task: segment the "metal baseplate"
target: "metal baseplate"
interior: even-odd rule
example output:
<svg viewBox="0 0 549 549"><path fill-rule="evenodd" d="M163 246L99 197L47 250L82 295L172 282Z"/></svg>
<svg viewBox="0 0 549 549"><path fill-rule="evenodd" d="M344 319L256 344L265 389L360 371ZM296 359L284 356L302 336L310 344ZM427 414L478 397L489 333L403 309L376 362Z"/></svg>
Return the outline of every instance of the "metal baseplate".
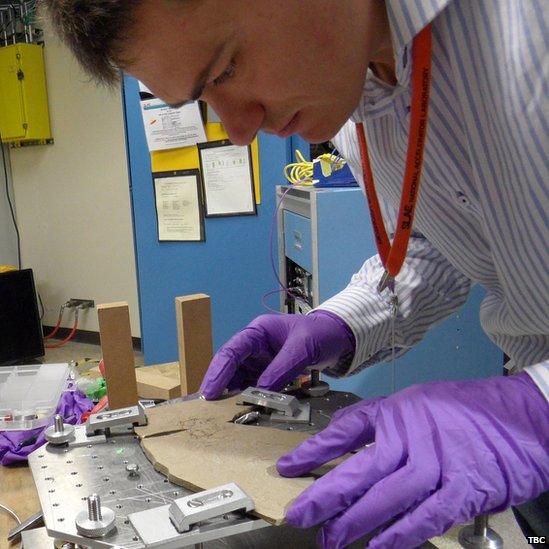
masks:
<svg viewBox="0 0 549 549"><path fill-rule="evenodd" d="M276 527L246 512L253 503L240 493L229 505L228 491L238 492L224 486L213 490L219 494L211 500L212 495L191 492L175 484L156 470L143 453L138 438L133 431L133 424L139 422L140 410L123 415L127 421L115 425L92 420L93 430L79 425L75 430L75 440L63 445L48 444L29 455L29 462L37 489L48 535L52 538L91 548L123 547L128 549L153 548L171 549L208 542L208 548L276 546L314 546L315 530L304 531L285 526ZM268 426L272 428L298 430L313 433L325 427L336 410L359 401L358 397L349 393L330 392L325 397L305 399L298 404L309 404L310 416L308 423L280 423L273 419L272 413L285 415L283 410L276 410L269 415L261 414L250 428ZM101 504L114 512L115 527L103 537L94 539L83 536L77 529L76 517L87 509L88 497L93 494L100 497ZM215 501L221 506L212 514L200 515L199 508ZM194 502L193 513L182 507L183 502ZM102 418L118 422L122 415L117 414L110 418ZM104 432L90 436L88 432ZM189 531L178 531L190 526Z"/></svg>

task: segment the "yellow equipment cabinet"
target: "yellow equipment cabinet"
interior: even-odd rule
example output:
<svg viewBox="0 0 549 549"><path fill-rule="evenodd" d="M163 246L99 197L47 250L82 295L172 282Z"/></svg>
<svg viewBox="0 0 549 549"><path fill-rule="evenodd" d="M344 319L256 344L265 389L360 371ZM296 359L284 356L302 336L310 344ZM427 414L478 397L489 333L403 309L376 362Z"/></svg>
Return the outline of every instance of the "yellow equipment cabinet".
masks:
<svg viewBox="0 0 549 549"><path fill-rule="evenodd" d="M0 130L3 142L8 142L16 146L34 144L43 144L52 142L49 115L43 49L42 45L22 43L18 43L10 46L0 47Z"/></svg>

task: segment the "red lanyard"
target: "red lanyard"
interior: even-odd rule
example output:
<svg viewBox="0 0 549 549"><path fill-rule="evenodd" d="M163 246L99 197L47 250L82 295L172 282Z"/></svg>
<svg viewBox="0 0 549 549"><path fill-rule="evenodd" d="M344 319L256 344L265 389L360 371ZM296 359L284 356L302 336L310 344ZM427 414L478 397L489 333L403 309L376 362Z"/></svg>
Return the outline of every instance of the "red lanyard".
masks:
<svg viewBox="0 0 549 549"><path fill-rule="evenodd" d="M431 55L432 51L431 34L431 26L427 25L414 39L412 49L412 73L411 77L412 97L411 113L407 154L400 206L394 239L390 244L380 207L370 163L364 128L362 123L357 123L356 128L360 149L365 187L377 247L385 272L378 287L378 291L383 291L400 271L405 259L412 228L416 204L419 192L428 117L428 109L431 78Z"/></svg>

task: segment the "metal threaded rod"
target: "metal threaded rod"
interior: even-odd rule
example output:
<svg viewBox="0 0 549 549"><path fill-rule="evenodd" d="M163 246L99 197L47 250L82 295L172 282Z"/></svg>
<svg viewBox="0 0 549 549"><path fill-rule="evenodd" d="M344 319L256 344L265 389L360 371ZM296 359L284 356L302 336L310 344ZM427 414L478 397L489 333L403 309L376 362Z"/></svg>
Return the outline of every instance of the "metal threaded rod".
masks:
<svg viewBox="0 0 549 549"><path fill-rule="evenodd" d="M98 521L102 520L100 497L96 494L92 494L94 495L89 496L87 500L88 508L88 517L90 521Z"/></svg>
<svg viewBox="0 0 549 549"><path fill-rule="evenodd" d="M60 433L64 432L64 426L63 419L61 415L57 414L54 419L54 425L55 431L56 433Z"/></svg>

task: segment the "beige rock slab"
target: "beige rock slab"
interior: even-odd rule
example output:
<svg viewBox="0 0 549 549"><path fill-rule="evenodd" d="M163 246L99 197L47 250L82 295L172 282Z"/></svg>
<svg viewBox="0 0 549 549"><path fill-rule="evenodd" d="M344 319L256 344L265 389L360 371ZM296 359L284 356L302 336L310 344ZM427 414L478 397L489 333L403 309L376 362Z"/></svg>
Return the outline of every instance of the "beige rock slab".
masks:
<svg viewBox="0 0 549 549"><path fill-rule="evenodd" d="M285 478L278 475L275 466L277 459L308 438L308 434L291 431L282 431L268 428L215 422L215 420L195 418L188 430L144 439L142 445L145 453L157 469L175 483L193 490L204 490L235 481L255 502L255 514L276 525L283 523L286 508L298 495L314 481L313 477Z"/></svg>
<svg viewBox="0 0 549 549"><path fill-rule="evenodd" d="M282 524L288 506L303 490L312 484L314 477L284 478L278 475L275 466L278 459L310 436L306 433L230 423L230 419L247 408L236 404L237 396L219 401L194 400L147 410L148 426L136 428L146 455L158 470L175 483L193 490L204 490L234 481L255 501L255 514L274 524ZM324 471L332 467L332 462Z"/></svg>
<svg viewBox="0 0 549 549"><path fill-rule="evenodd" d="M165 433L171 433L188 429L197 418L204 420L214 420L218 423L230 422L233 417L238 413L245 411L247 407L236 404L238 396L216 401L207 401L199 399L148 409L147 413L148 425L141 427L136 427L135 432L141 439Z"/></svg>

